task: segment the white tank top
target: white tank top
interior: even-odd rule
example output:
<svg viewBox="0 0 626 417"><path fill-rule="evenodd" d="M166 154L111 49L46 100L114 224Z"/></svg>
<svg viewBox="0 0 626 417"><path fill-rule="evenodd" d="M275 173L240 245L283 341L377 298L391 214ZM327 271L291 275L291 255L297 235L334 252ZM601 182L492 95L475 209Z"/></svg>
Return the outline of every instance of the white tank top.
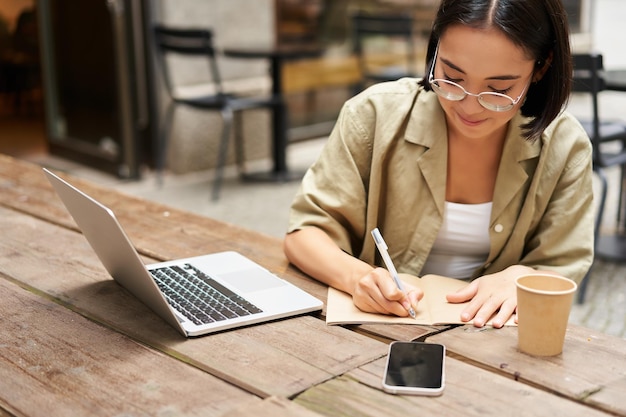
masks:
<svg viewBox="0 0 626 417"><path fill-rule="evenodd" d="M450 277L464 279L470 278L474 271L486 261L490 249L489 226L492 203L472 204L464 204L445 202L443 223L420 275L435 274Z"/></svg>

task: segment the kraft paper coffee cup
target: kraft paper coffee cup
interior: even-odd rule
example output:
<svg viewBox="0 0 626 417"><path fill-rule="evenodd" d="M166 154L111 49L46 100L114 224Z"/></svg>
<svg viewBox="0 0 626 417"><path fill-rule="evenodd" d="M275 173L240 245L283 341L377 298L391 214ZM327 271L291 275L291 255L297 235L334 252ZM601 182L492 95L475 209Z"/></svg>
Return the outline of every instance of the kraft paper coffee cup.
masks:
<svg viewBox="0 0 626 417"><path fill-rule="evenodd" d="M552 356L560 354L563 349L565 335L574 294L577 289L577 284L569 279L552 275L538 273L521 276L516 279L517 293L518 339L518 347L521 352L536 356Z"/></svg>

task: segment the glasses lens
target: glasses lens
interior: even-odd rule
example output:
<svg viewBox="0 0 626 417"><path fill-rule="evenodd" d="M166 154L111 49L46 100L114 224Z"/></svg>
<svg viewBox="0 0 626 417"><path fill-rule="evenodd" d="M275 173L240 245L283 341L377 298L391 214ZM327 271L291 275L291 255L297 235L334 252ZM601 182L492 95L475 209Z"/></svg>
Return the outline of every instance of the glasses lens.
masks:
<svg viewBox="0 0 626 417"><path fill-rule="evenodd" d="M494 93L484 92L479 95L479 100L484 107L490 110L495 111L505 111L509 110L513 107L515 103L513 99L505 95Z"/></svg>
<svg viewBox="0 0 626 417"><path fill-rule="evenodd" d="M466 97L466 92L462 87L455 83L440 79L436 79L431 82L432 89L440 96L446 99L454 101L459 101Z"/></svg>

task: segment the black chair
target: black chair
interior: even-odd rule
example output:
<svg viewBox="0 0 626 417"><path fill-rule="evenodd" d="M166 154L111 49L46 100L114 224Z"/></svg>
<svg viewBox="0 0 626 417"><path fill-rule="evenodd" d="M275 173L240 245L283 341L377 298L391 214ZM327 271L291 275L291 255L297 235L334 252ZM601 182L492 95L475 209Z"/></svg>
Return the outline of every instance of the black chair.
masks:
<svg viewBox="0 0 626 417"><path fill-rule="evenodd" d="M607 192L607 180L604 170L610 167L619 166L623 179L626 160L626 122L603 120L600 114L599 103L600 93L606 89L605 80L603 76L603 59L601 54L591 53L587 54L574 54L573 59L574 70L572 92L587 93L591 95L591 120L580 120L590 138L593 148L593 167L601 182L600 199L595 226L595 237L596 257L600 249L601 236L599 232L602 222ZM578 302L583 303L590 272L579 287ZM618 216L621 211L623 181L619 182ZM626 261L626 250L622 255Z"/></svg>
<svg viewBox="0 0 626 417"><path fill-rule="evenodd" d="M406 14L392 15L388 14L372 15L359 12L352 15L353 45L353 51L357 58L362 79L359 90L373 83L395 80L404 77L416 77L421 75L416 71L417 66L414 39L414 20L411 16ZM390 47L397 44L400 52L396 57ZM386 62L390 57L394 58L392 63Z"/></svg>
<svg viewBox="0 0 626 417"><path fill-rule="evenodd" d="M227 154L231 130L233 130L235 139L236 162L241 174L243 170L243 146L240 127L241 123L240 112L244 110L259 108L271 108L277 105L278 101L273 97L246 97L225 93L217 62L217 52L214 46L212 31L208 29L190 28L185 29L169 28L158 24L153 30L158 60L167 90L171 99L167 107L155 151L155 162L158 181L162 181L162 172L164 168L168 140L175 107L179 104L193 108L221 112L223 124L217 159L216 171L212 193L212 200L218 200ZM212 92L180 96L173 81L171 64L167 57L174 55L203 58L208 61L207 76L212 88Z"/></svg>

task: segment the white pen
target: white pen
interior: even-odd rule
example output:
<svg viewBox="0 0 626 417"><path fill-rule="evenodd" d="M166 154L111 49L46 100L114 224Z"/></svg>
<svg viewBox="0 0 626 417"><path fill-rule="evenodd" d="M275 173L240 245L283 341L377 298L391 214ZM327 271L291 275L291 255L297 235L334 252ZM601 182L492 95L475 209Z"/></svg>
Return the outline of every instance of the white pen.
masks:
<svg viewBox="0 0 626 417"><path fill-rule="evenodd" d="M389 272L396 284L399 290L404 293L405 291L396 269L394 265L388 252L388 247L383 238L378 228L374 228L371 232L377 247ZM409 307L408 311L411 317L415 319L416 318L416 314L413 307Z"/></svg>

